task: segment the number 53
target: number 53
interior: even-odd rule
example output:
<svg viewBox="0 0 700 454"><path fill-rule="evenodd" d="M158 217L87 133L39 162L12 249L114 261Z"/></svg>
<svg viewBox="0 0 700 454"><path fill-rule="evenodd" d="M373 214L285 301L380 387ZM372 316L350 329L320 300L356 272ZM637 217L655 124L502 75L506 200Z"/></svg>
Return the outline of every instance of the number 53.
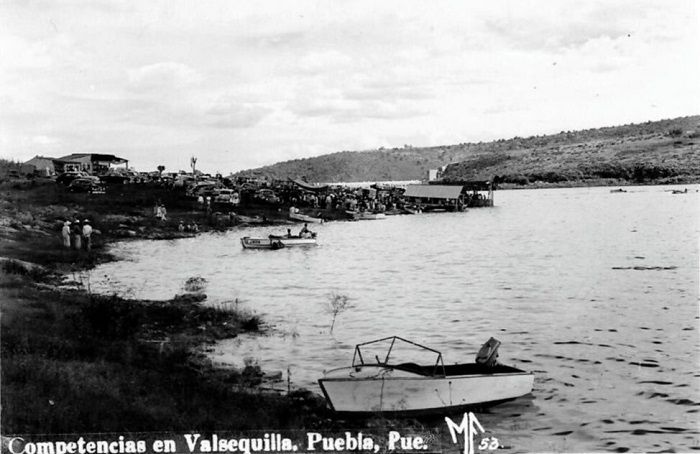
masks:
<svg viewBox="0 0 700 454"><path fill-rule="evenodd" d="M499 445L498 439L495 437L484 437L486 438L482 438L480 443L478 447L479 450L494 450L498 449Z"/></svg>

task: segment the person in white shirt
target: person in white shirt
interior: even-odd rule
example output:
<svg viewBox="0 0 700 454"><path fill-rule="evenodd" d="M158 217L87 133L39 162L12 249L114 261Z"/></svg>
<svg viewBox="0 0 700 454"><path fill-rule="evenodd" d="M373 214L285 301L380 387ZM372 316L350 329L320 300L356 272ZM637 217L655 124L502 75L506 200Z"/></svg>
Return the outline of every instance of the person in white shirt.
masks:
<svg viewBox="0 0 700 454"><path fill-rule="evenodd" d="M88 219L85 219L83 223L82 233L83 239L83 246L86 251L91 251L91 237L93 230L90 224Z"/></svg>
<svg viewBox="0 0 700 454"><path fill-rule="evenodd" d="M65 221L62 228L62 234L63 246L67 248L71 248L71 243L70 239L71 231L70 225L71 225L70 221Z"/></svg>

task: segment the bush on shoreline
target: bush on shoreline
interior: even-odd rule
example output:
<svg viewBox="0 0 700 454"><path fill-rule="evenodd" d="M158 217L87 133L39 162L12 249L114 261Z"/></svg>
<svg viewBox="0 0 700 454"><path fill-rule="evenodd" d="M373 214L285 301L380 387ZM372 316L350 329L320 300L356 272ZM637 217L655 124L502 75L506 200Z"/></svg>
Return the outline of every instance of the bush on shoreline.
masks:
<svg viewBox="0 0 700 454"><path fill-rule="evenodd" d="M299 400L275 394L265 394L254 388L261 380L259 367L250 366L240 371L215 369L196 349L201 343L262 329L260 318L231 306L211 307L180 299L162 302L129 300L114 296L93 295L82 291L59 289L44 285L38 287L18 262L6 262L0 281L0 294L3 300L2 333L2 425L4 433L47 433L167 430L213 430L225 428L302 427L326 409L320 399ZM301 405L314 408L314 412L299 412Z"/></svg>

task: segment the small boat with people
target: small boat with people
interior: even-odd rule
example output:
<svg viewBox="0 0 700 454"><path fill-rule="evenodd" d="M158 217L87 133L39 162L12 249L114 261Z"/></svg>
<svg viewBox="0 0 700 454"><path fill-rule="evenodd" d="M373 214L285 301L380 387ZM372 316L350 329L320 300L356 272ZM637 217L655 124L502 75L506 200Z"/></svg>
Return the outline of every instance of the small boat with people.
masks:
<svg viewBox="0 0 700 454"><path fill-rule="evenodd" d="M512 366L500 364L497 360L500 341L490 338L481 348L477 354L475 362L450 365L445 365L442 354L438 351L397 336L392 336L356 345L351 366L329 370L318 382L331 409L342 414L371 414L375 413L416 414L442 413L462 408L492 405L517 398L532 392L535 375ZM428 355L431 361L421 366L411 360Z"/></svg>
<svg viewBox="0 0 700 454"><path fill-rule="evenodd" d="M245 237L241 238L241 243L244 249L267 249L276 250L289 247L304 246L312 246L317 244L317 233L309 230L306 223L298 235L291 235L291 229L287 229L287 234L283 235L274 235L272 234L267 237Z"/></svg>

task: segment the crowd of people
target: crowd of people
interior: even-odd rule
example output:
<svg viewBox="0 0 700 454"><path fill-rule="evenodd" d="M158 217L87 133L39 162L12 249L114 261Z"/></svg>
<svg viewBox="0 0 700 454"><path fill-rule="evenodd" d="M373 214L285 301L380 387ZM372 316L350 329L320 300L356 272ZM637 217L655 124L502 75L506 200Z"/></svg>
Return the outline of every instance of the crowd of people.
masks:
<svg viewBox="0 0 700 454"><path fill-rule="evenodd" d="M401 191L394 187L382 188L354 188L338 186L332 186L324 193L317 194L297 189L281 190L280 195L283 204L300 207L308 207L329 210L339 210L381 212L402 207L404 202L400 195Z"/></svg>
<svg viewBox="0 0 700 454"><path fill-rule="evenodd" d="M92 246L92 239L93 229L89 220L87 218L81 222L78 218L72 222L67 220L63 222L62 233L62 238L63 246L68 249L91 251Z"/></svg>
<svg viewBox="0 0 700 454"><path fill-rule="evenodd" d="M178 226L178 231L181 232L199 232L199 227L197 223L193 221L186 224L185 224L183 220L180 220Z"/></svg>

